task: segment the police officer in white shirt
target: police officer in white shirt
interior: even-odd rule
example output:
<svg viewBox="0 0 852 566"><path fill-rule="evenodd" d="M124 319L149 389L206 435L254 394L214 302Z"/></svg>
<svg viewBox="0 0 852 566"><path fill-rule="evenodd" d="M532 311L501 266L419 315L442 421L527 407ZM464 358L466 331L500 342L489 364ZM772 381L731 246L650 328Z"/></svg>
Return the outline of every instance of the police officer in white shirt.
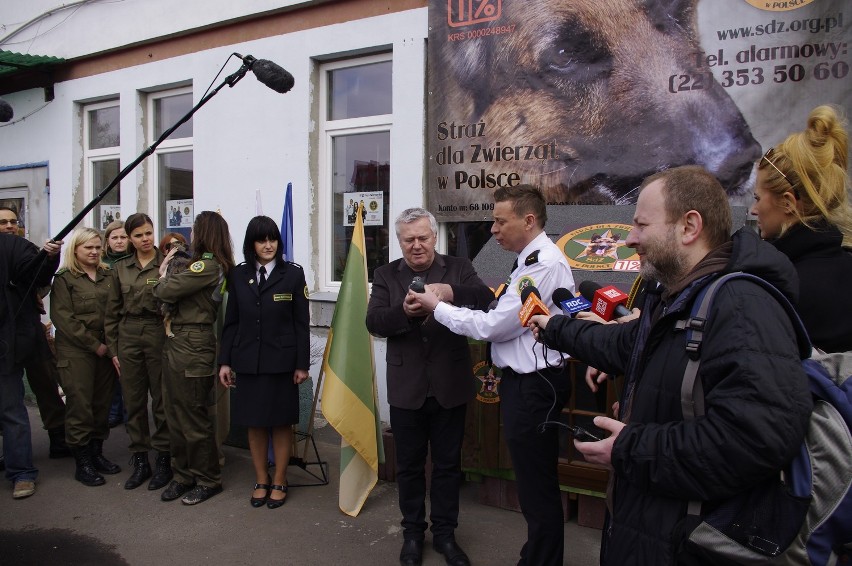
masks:
<svg viewBox="0 0 852 566"><path fill-rule="evenodd" d="M545 349L520 322L518 315L522 305L520 298L523 289L531 285L538 289L541 299L553 313L556 309L551 299L554 290L561 287L574 293L574 280L565 256L545 233L546 213L545 201L539 189L528 185L500 188L495 193L494 221L491 232L502 248L519 254L505 291L500 297L495 308L487 312L469 310L441 302L430 290L416 296L425 310L434 311L434 319L456 333L491 342L491 354L494 365L502 369L500 388L502 422L516 477L519 502L528 525L528 538L521 551L519 565L538 566L562 566L564 546L563 534L564 522L558 478L558 429L553 426L542 426L547 421L556 421L571 391L567 372L563 371L565 356L559 352Z"/></svg>

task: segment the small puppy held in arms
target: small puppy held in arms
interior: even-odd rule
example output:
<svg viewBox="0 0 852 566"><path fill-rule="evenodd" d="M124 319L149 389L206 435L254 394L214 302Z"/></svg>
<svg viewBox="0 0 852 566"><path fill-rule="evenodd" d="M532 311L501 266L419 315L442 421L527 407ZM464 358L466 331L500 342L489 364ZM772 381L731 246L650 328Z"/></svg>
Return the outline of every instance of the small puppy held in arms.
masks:
<svg viewBox="0 0 852 566"><path fill-rule="evenodd" d="M173 241L170 252L171 258L167 266L164 278L166 280L173 275L179 273L186 271L191 262L191 256L183 243ZM166 335L171 338L174 334L171 329L171 322L178 306L174 304L157 300L158 306L160 312L164 318L164 324Z"/></svg>

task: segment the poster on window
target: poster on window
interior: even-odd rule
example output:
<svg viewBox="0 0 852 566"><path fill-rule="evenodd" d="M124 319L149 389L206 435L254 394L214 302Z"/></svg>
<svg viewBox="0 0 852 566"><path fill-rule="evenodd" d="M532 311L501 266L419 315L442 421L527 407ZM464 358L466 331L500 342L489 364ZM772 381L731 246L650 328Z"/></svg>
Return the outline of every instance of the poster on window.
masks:
<svg viewBox="0 0 852 566"><path fill-rule="evenodd" d="M183 199L179 200L166 200L167 226L169 229L176 228L191 228L194 220L193 203L193 199Z"/></svg>
<svg viewBox="0 0 852 566"><path fill-rule="evenodd" d="M365 226L379 226L383 225L383 203L384 193L380 191L374 192L359 192L343 193L344 203L344 214L343 223L346 227L354 225L359 204L362 205L362 212L363 222Z"/></svg>
<svg viewBox="0 0 852 566"><path fill-rule="evenodd" d="M820 104L834 104L852 116L852 49L852 10L847 0L536 0L429 0L427 144L428 148L427 196L429 208L440 221L490 220L495 189L525 183L540 186L549 204L633 204L644 177L672 166L702 164L722 182L733 204L750 204L755 176L753 164L771 147L791 133L806 130L809 112Z"/></svg>
<svg viewBox="0 0 852 566"><path fill-rule="evenodd" d="M121 213L121 205L100 205L100 228L104 231L111 222L123 220Z"/></svg>

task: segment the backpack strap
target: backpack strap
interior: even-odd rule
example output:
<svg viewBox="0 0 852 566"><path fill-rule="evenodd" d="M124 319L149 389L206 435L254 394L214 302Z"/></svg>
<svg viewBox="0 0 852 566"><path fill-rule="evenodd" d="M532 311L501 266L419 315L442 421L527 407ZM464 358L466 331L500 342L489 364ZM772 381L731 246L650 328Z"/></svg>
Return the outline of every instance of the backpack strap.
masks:
<svg viewBox="0 0 852 566"><path fill-rule="evenodd" d="M743 272L733 272L718 277L699 291L694 302L688 319L678 322L675 328L686 329L686 350L689 357L681 386L681 403L684 420L692 420L705 414L705 402L702 382L698 375L702 343L707 322L707 317L715 295L723 284L732 279L745 279L754 282L769 292L784 308L790 318L797 336L800 352L800 357L804 359L810 356L811 347L809 338L802 322L789 300L774 286L760 277ZM690 500L687 509L688 515L700 516L702 501Z"/></svg>

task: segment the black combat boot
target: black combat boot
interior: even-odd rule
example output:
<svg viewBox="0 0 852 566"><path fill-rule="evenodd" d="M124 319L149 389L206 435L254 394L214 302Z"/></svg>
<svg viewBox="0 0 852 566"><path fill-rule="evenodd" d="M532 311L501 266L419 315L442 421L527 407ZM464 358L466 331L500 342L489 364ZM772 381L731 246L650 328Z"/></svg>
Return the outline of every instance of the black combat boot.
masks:
<svg viewBox="0 0 852 566"><path fill-rule="evenodd" d="M72 453L76 462L75 479L87 486L99 486L105 484L105 479L95 468L92 462L90 451L90 446L81 446L72 448Z"/></svg>
<svg viewBox="0 0 852 566"><path fill-rule="evenodd" d="M148 490L155 490L160 489L168 484L172 480L173 476L171 465L171 456L169 452L158 452L154 474L148 485Z"/></svg>
<svg viewBox="0 0 852 566"><path fill-rule="evenodd" d="M50 443L49 448L49 458L54 459L71 456L72 454L65 441L65 430L64 425L48 429L48 434Z"/></svg>
<svg viewBox="0 0 852 566"><path fill-rule="evenodd" d="M91 460L96 470L105 474L116 474L120 472L121 468L104 457L102 453L103 443L103 439L93 439L90 443Z"/></svg>
<svg viewBox="0 0 852 566"><path fill-rule="evenodd" d="M124 483L124 488L128 490L134 489L138 487L153 474L149 462L147 452L137 452L132 455L131 461L133 468L133 472L128 480Z"/></svg>

